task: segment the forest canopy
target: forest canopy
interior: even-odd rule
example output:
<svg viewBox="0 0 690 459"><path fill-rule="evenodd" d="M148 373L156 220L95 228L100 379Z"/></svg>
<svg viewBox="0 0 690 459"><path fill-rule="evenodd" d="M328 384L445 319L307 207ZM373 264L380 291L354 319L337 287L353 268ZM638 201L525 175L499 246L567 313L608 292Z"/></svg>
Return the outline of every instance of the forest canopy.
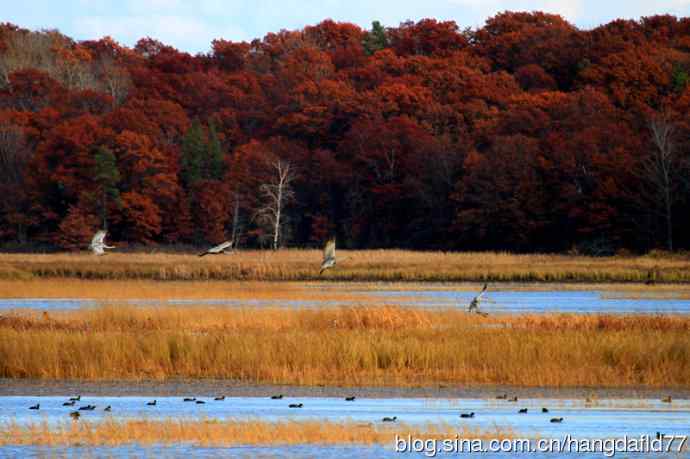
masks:
<svg viewBox="0 0 690 459"><path fill-rule="evenodd" d="M54 30L29 31L9 23L0 26L0 244L82 249L97 228L107 227L110 240L128 244L208 244L235 237L242 246L313 246L336 234L341 246L356 248L394 247L453 250L567 251L602 254L622 249L690 248L690 18L659 16L617 21L582 31L559 16L543 13L504 12L488 19L482 29L462 29L456 22L427 19L386 28L374 21L370 30L329 20L300 30L271 33L250 43L214 39L209 53L192 56L151 38L143 38L131 49L108 38L78 42Z"/></svg>

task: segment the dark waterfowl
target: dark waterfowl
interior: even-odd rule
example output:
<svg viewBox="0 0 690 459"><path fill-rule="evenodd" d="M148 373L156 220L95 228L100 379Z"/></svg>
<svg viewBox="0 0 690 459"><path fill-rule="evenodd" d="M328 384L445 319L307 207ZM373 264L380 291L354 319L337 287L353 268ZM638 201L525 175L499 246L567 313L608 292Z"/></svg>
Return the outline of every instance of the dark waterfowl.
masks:
<svg viewBox="0 0 690 459"><path fill-rule="evenodd" d="M112 409L110 405L109 405L103 410L106 412L110 412Z"/></svg>
<svg viewBox="0 0 690 459"><path fill-rule="evenodd" d="M281 394L277 395L274 395L270 397L273 400L279 400L283 398L283 395Z"/></svg>
<svg viewBox="0 0 690 459"><path fill-rule="evenodd" d="M527 408L521 408L523 409L519 409L518 413L521 414L525 414L529 411L528 410Z"/></svg>
<svg viewBox="0 0 690 459"><path fill-rule="evenodd" d="M36 403L38 404L29 407L30 410L40 410L40 403Z"/></svg>
<svg viewBox="0 0 690 459"><path fill-rule="evenodd" d="M202 400L196 400L196 402L194 403L199 404L205 404L206 402Z"/></svg>
<svg viewBox="0 0 690 459"><path fill-rule="evenodd" d="M345 401L355 401L356 397L354 396L350 396L345 398Z"/></svg>
<svg viewBox="0 0 690 459"><path fill-rule="evenodd" d="M548 413L549 411L548 409L544 407L543 409L542 407L542 413Z"/></svg>
<svg viewBox="0 0 690 459"><path fill-rule="evenodd" d="M196 401L196 398L194 397L185 397L183 400L183 402L192 402Z"/></svg>
<svg viewBox="0 0 690 459"><path fill-rule="evenodd" d="M562 417L558 418L551 418L550 421L552 423L562 423L563 419Z"/></svg>
<svg viewBox="0 0 690 459"><path fill-rule="evenodd" d="M289 404L288 408L301 408L303 407L303 403L298 403L300 404Z"/></svg>
<svg viewBox="0 0 690 459"><path fill-rule="evenodd" d="M64 406L74 406L76 402L77 401L72 400L72 401L65 402L61 405Z"/></svg>
<svg viewBox="0 0 690 459"><path fill-rule="evenodd" d="M157 402L157 400L153 399L155 400L146 403L147 406L156 406Z"/></svg>
<svg viewBox="0 0 690 459"><path fill-rule="evenodd" d="M79 395L75 397L72 397L68 400L73 401L80 401L81 396Z"/></svg>
<svg viewBox="0 0 690 459"><path fill-rule="evenodd" d="M213 399L216 401L223 401L225 400L225 396L218 396Z"/></svg>
<svg viewBox="0 0 690 459"><path fill-rule="evenodd" d="M470 413L461 413L460 416L462 418L474 418L475 414L476 413L472 412Z"/></svg>
<svg viewBox="0 0 690 459"><path fill-rule="evenodd" d="M94 405L89 404L89 405L79 407L79 410L84 411L92 411L97 407Z"/></svg>
<svg viewBox="0 0 690 459"><path fill-rule="evenodd" d="M382 418L382 422L396 422L397 420L397 416L392 416L394 417L386 417Z"/></svg>

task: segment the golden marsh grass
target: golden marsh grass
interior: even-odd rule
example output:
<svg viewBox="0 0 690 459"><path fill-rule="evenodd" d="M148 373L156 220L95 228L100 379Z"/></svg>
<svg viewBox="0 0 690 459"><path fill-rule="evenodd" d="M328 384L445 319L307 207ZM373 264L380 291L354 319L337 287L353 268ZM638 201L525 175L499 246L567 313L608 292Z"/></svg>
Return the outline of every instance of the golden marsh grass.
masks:
<svg viewBox="0 0 690 459"><path fill-rule="evenodd" d="M509 429L497 428L482 430L465 426L452 426L445 424L430 424L423 427L411 427L403 423L389 424L318 421L289 421L277 422L221 420L186 420L182 419L154 420L142 420L66 421L55 426L41 422L25 425L10 422L0 430L0 446L11 445L80 446L111 446L127 444L138 444L143 445L188 443L200 446L227 446L248 444L257 445L324 444L393 444L396 434L402 436L411 435L416 438L502 438L510 438L515 435Z"/></svg>
<svg viewBox="0 0 690 459"><path fill-rule="evenodd" d="M360 282L231 281L170 281L164 282L144 279L130 280L89 280L70 278L36 278L27 280L9 279L0 279L0 298L50 298L91 299L112 304L120 300L188 300L219 299L239 301L257 300L279 302L292 301L301 302L318 301L333 304L344 302L363 304L381 304L380 291L397 291L396 295L389 294L385 296L386 303L394 304L406 301L414 301L415 297L406 296L407 291L437 290L478 292L481 288L480 283ZM490 291L510 290L515 291L594 290L601 291L604 298L667 299L690 299L690 284L658 284L652 287L637 283L599 283L595 284L569 283L502 283L490 285Z"/></svg>
<svg viewBox="0 0 690 459"><path fill-rule="evenodd" d="M7 313L0 320L0 377L11 378L119 380L186 378L219 378L254 383L361 386L413 386L443 384L484 384L561 387L690 387L690 316L563 315L477 316L458 311L420 310L396 307L346 307L305 310L247 308L106 306L44 315L36 311Z"/></svg>
<svg viewBox="0 0 690 459"><path fill-rule="evenodd" d="M656 282L690 282L690 258L684 255L653 255L633 257L592 257L561 255L524 255L492 252L474 253L420 252L393 250L340 251L339 256L348 258L333 269L319 275L321 252L317 250L286 249L277 251L241 251L231 254L200 258L192 254L140 253L113 253L99 258L88 254L0 254L0 278L21 280L39 277L94 279L145 279L170 281L211 280L300 281L318 280L341 281L436 281L565 282L645 282L651 273Z"/></svg>

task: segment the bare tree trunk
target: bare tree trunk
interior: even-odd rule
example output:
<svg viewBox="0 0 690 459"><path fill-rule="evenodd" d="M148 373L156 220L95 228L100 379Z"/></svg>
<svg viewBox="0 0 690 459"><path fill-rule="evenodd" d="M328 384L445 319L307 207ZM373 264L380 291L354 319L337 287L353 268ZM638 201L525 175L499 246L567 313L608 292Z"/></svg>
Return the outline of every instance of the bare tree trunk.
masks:
<svg viewBox="0 0 690 459"><path fill-rule="evenodd" d="M667 239L667 248L669 251L673 251L673 224L672 207L672 203L670 191L670 187L667 187L665 191L665 204L666 212L665 210L666 217Z"/></svg>
<svg viewBox="0 0 690 459"><path fill-rule="evenodd" d="M272 232L272 246L273 250L277 250L281 241L281 233L284 220L283 209L287 201L294 197L294 193L291 188L291 183L294 178L290 164L281 160L277 160L271 164L275 174L270 182L261 185L260 190L266 201L263 207L259 208L257 212L257 217L262 221L270 225Z"/></svg>
<svg viewBox="0 0 690 459"><path fill-rule="evenodd" d="M234 208L232 228L232 239L236 248L238 241L239 214L239 210L240 198L239 193L235 192L234 195L235 199Z"/></svg>
<svg viewBox="0 0 690 459"><path fill-rule="evenodd" d="M675 176L677 172L677 161L674 140L675 125L663 114L652 119L650 123L650 129L654 146L652 157L646 164L647 173L650 179L655 186L662 200L662 214L666 228L666 246L669 251L673 251L673 189L675 185Z"/></svg>
<svg viewBox="0 0 690 459"><path fill-rule="evenodd" d="M277 191L276 212L274 227L273 246L273 250L278 250L278 242L279 238L281 221L282 206L283 182L281 178Z"/></svg>

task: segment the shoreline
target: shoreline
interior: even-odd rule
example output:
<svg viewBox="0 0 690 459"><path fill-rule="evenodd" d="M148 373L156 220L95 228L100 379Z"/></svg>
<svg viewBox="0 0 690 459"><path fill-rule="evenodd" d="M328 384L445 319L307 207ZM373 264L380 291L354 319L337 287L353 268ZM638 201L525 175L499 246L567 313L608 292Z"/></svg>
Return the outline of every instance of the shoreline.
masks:
<svg viewBox="0 0 690 459"><path fill-rule="evenodd" d="M442 385L419 387L385 387L307 386L260 384L248 384L227 380L202 380L132 381L123 380L111 381L98 381L11 379L0 379L0 397L13 396L72 396L76 394L87 396L187 396L191 395L210 397L221 393L227 397L268 397L273 394L279 393L292 397L312 397L339 398L354 395L360 398L413 398L446 399L450 398L467 399L494 399L497 395L506 393L521 398L570 399L589 398L608 399L658 399L669 396L675 399L690 399L690 389L677 388L621 387L528 387L501 385L480 385L474 386Z"/></svg>

